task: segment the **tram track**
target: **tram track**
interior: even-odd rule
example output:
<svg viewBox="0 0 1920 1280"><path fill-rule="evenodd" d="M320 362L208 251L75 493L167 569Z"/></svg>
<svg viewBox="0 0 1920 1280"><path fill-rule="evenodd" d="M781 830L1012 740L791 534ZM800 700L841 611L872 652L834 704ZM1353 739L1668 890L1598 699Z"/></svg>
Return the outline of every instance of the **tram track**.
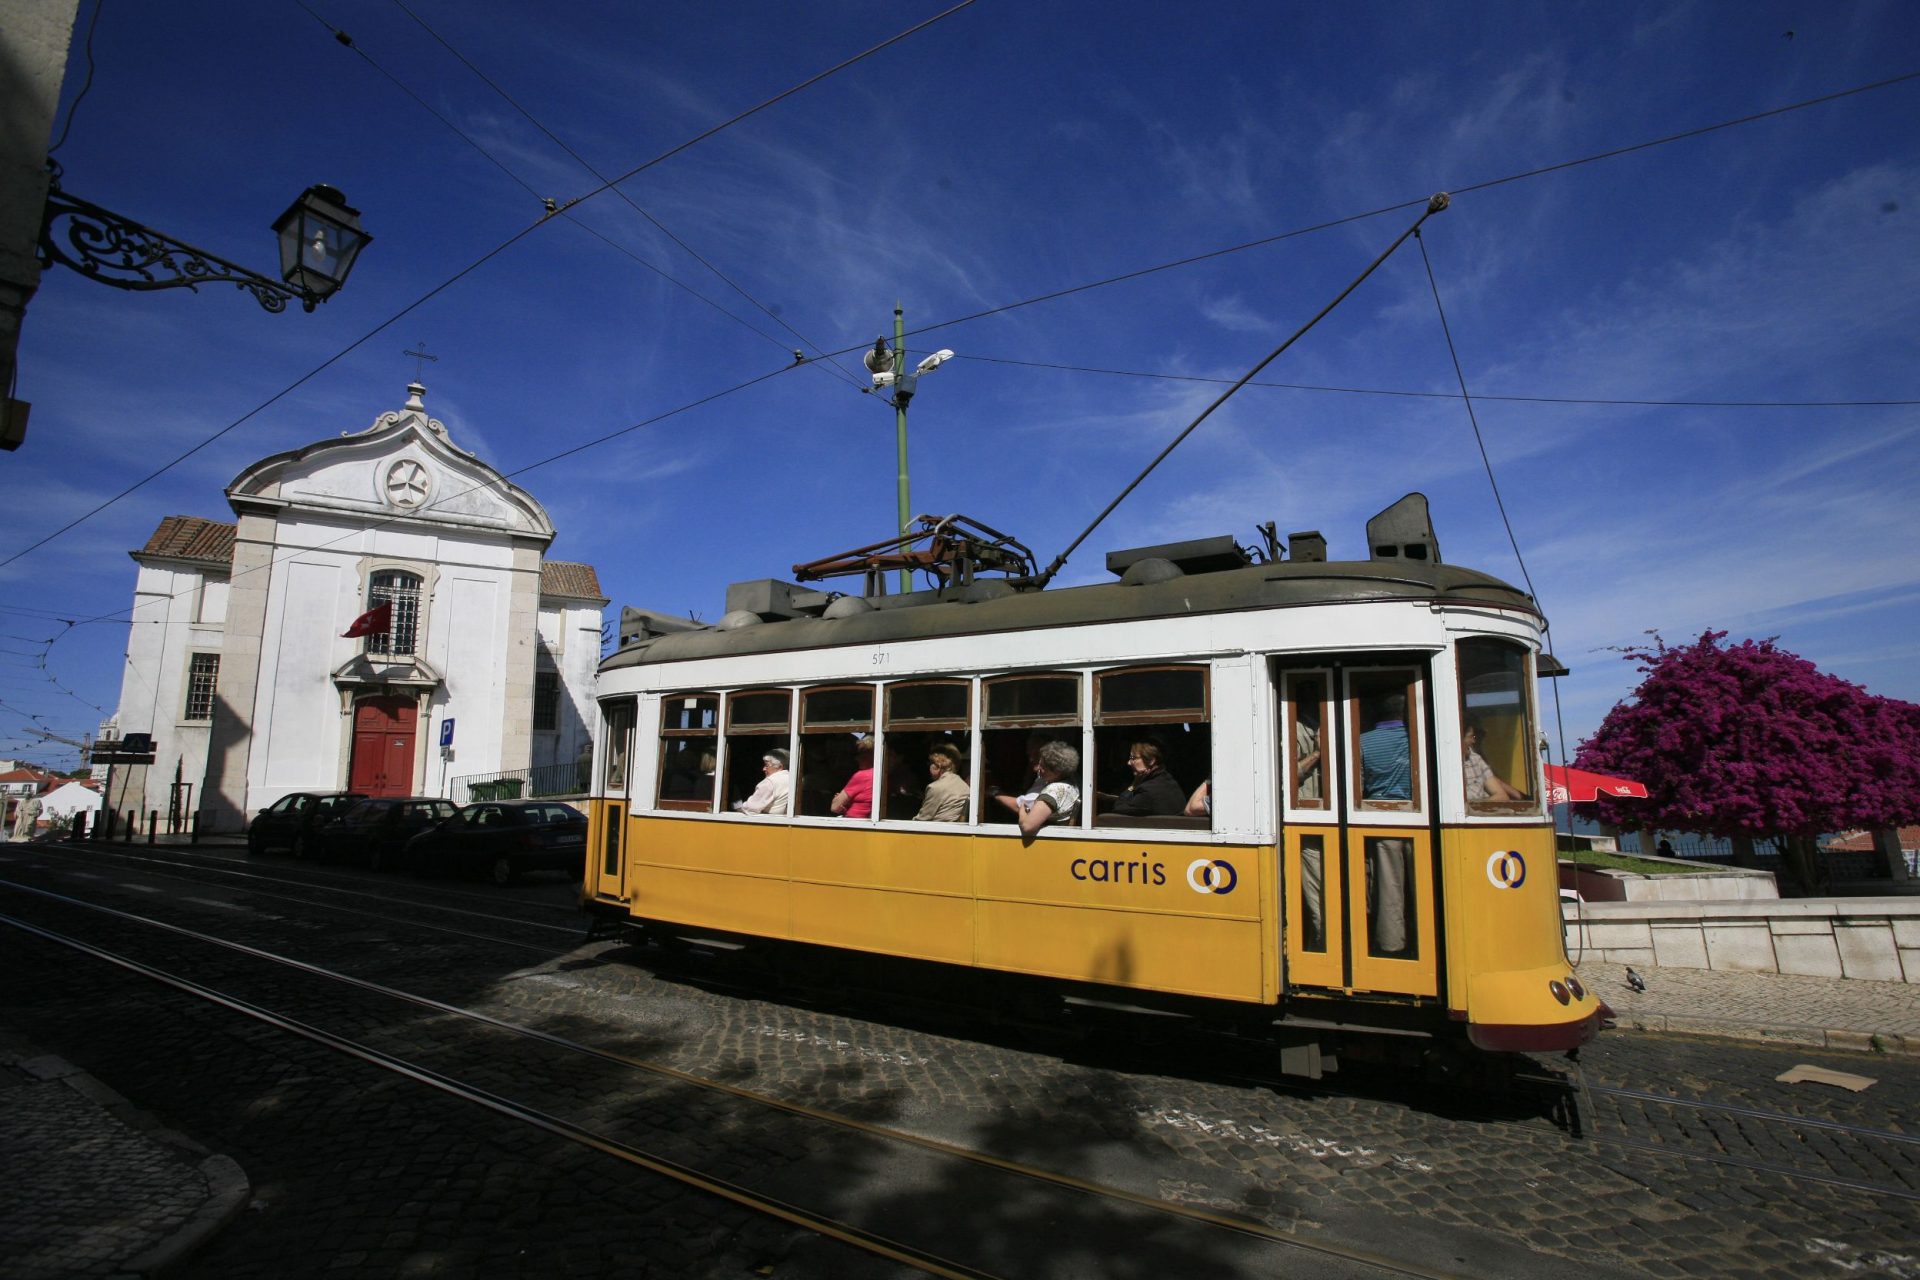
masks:
<svg viewBox="0 0 1920 1280"><path fill-rule="evenodd" d="M368 891L361 880L350 878L340 885L317 884L309 880L220 866L218 860L186 862L108 851L112 855L144 871L186 883L231 888L257 898L358 916L384 923L441 932L473 940L549 954L560 940L578 943L584 932L580 925L560 925L550 921L468 909L419 895L399 897ZM280 892L276 889L306 889L313 894L372 900L386 907L431 912L451 918L477 920L537 931L554 939L554 943L540 944L423 921L414 917L331 901L323 897ZM563 910L536 903L523 905L542 908L543 914ZM278 887L274 889L257 887L256 881ZM487 901L480 895L467 894L468 899ZM211 873L212 879L193 873ZM48 847L35 846L36 854Z"/></svg>
<svg viewBox="0 0 1920 1280"><path fill-rule="evenodd" d="M1755 1144L1737 1131L1730 1140L1707 1127L1668 1126L1699 1139L1701 1146L1637 1136L1630 1116L1604 1117L1593 1104L1595 1098L1609 1102L1736 1118L1749 1129L1757 1126L1780 1135L1809 1131L1853 1143L1889 1147L1904 1153L1920 1142L1914 1135L1715 1100L1684 1098L1596 1083L1589 1079L1523 1078L1528 1082L1560 1093L1564 1104L1584 1114L1584 1123L1542 1125L1538 1115L1447 1109L1457 1118L1482 1121L1481 1135L1525 1146L1540 1155L1544 1135L1565 1144L1570 1131L1588 1145L1586 1156L1598 1159L1597 1148L1625 1152L1637 1159L1672 1160L1782 1178L1797 1184L1814 1184L1912 1203L1920 1200L1920 1194L1911 1186L1832 1172L1834 1165L1859 1164L1846 1152L1811 1148L1811 1154L1830 1163L1825 1170L1777 1159L1755 1158L1753 1150L1806 1150L1807 1144L1788 1138ZM1323 1081L1308 1086L1292 1079L1209 1068L1205 1075L1215 1081L1300 1096L1338 1096L1373 1104L1395 1101L1374 1091L1352 1090ZM671 980L691 983L707 993L729 998L766 999L766 983L740 982L683 962L681 957L662 955L665 965L650 966ZM732 1088L661 1064L628 1059L625 1065L704 1087ZM848 990L836 989L840 999L795 1001L782 986L782 1001L819 1012L846 1011ZM875 999L883 1009L896 1004L880 993L855 993L855 1004L870 1017ZM1898 1174L1913 1163L1890 1158L1878 1162ZM417 921L363 912L388 922L431 928ZM762 1095L750 1095L756 1103L787 1107L794 1105ZM1211 1033L1211 1038L1253 1047L1241 1037ZM928 1012L924 1001L907 1001L924 1017ZM355 910L335 905L308 903L329 910ZM1639 1132L1658 1133L1659 1127L1641 1124ZM461 1017L489 1016L457 1009ZM1422 1109L1416 1101L1406 1100L1408 1110ZM841 1118L819 1113L831 1123Z"/></svg>
<svg viewBox="0 0 1920 1280"><path fill-rule="evenodd" d="M755 1109L826 1127L841 1135L913 1150L948 1165L963 1165L990 1180L1011 1177L1050 1196L1089 1201L1094 1210L1066 1214L1064 1220L1147 1214L1161 1224L1150 1232L1159 1240L1170 1226L1183 1235L1197 1232L1213 1245L1181 1254L1191 1258L1218 1256L1222 1236L1258 1250L1272 1249L1356 1268L1338 1274L1384 1274L1427 1277L1455 1274L1406 1261L1302 1238L1250 1218L1166 1200L751 1090L436 1000L196 930L30 886L0 880L0 886L125 924L133 924L388 1001L395 1001L534 1044L680 1086L688 1086ZM0 924L52 943L62 945L327 1048L725 1199L881 1256L943 1276L991 1276L998 1272L889 1235L699 1169L690 1162L547 1110L409 1056L318 1026L260 1002L47 926L0 913Z"/></svg>

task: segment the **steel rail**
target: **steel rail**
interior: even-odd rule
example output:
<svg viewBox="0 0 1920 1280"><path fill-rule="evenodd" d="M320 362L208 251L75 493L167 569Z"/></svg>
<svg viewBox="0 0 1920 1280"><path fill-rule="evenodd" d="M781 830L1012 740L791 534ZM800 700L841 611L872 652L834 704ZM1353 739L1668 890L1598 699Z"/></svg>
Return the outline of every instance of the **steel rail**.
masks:
<svg viewBox="0 0 1920 1280"><path fill-rule="evenodd" d="M2 879L0 885L192 939L438 1013L470 1020L540 1043L778 1111L1105 1200L1115 1201L1278 1245L1426 1280L1451 1280L1457 1273L1434 1270L1363 1251L1306 1240L1252 1220L1195 1206L1179 1204L980 1151L754 1091L655 1062L590 1045L489 1014L446 1003L279 954L134 913ZM0 923L17 924L11 917L0 914Z"/></svg>
<svg viewBox="0 0 1920 1280"><path fill-rule="evenodd" d="M593 1132L575 1124L368 1046L91 944L0 913L1 924L81 952L177 990L486 1109L741 1206L880 1256L952 1280L995 1280L992 1274L937 1258L911 1246L770 1197Z"/></svg>

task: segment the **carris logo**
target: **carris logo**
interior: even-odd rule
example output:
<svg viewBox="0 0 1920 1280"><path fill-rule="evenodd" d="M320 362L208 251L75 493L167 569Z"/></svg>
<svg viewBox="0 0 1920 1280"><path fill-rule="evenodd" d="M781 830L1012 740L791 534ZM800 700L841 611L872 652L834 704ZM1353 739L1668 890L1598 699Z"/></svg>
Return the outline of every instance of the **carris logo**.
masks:
<svg viewBox="0 0 1920 1280"><path fill-rule="evenodd" d="M1497 851L1490 856L1486 865L1486 873L1489 880L1497 889L1514 889L1520 887L1525 881L1527 870L1523 856L1518 851Z"/></svg>
<svg viewBox="0 0 1920 1280"><path fill-rule="evenodd" d="M1195 859L1187 868L1187 879L1190 886L1196 893L1228 894L1237 886L1237 873L1231 864L1221 859Z"/></svg>

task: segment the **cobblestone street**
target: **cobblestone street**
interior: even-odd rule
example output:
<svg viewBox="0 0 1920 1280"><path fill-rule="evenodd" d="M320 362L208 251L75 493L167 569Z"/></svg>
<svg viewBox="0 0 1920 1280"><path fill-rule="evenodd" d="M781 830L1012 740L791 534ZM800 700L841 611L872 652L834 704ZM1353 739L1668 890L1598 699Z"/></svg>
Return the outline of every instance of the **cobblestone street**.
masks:
<svg viewBox="0 0 1920 1280"><path fill-rule="evenodd" d="M83 870L51 853L2 877L214 934L732 1087L1167 1202L1244 1217L1299 1238L1402 1259L1447 1275L1920 1275L1910 1235L1916 1199L1871 1194L1873 1186L1920 1191L1913 1143L1848 1135L1839 1125L1886 1132L1920 1110L1920 1066L1912 1059L1812 1055L1805 1049L1614 1032L1584 1051L1569 1136L1566 1090L1524 1082L1510 1099L1431 1092L1393 1074L1352 1068L1321 1084L1267 1080L1264 1055L1240 1043L1185 1035L1144 1042L1135 1023L1026 1029L853 989L863 970L829 966L804 983L763 971L753 958L582 941L557 880L493 892L464 885L437 897L463 914L456 929L426 906L437 892L424 883L245 862L247 882L223 882L216 855L174 856L168 869ZM72 1060L158 1118L246 1170L250 1204L189 1263L190 1274L895 1275L901 1266L682 1186L131 974L9 930L0 939L11 982L0 1024ZM988 1240L1004 1274L1164 1275L1169 1262L1123 1218L1088 1209L1067 1227L1040 1201L983 1199L977 1177L886 1155L809 1122L663 1075L563 1057L449 1014L402 1006L124 921L106 930L87 908L7 889L4 910L118 948L444 1073L723 1176L896 1224L942 1224ZM1864 1093L1773 1080L1801 1061L1875 1076ZM1231 1249L1193 1256L1185 1274L1245 1274ZM1748 1111L1682 1109L1607 1091L1665 1093ZM1778 1114L1823 1122L1825 1129L1783 1131Z"/></svg>

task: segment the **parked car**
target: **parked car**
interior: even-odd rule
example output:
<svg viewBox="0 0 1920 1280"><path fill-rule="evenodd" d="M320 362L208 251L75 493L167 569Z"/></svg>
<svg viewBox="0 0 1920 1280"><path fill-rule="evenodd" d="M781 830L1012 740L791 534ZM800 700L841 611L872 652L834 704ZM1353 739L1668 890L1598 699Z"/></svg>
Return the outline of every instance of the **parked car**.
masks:
<svg viewBox="0 0 1920 1280"><path fill-rule="evenodd" d="M286 848L297 858L307 857L312 847L312 835L316 828L335 817L354 803L366 799L363 793L343 792L291 793L255 816L248 828L247 846L249 855L262 855L277 847Z"/></svg>
<svg viewBox="0 0 1920 1280"><path fill-rule="evenodd" d="M525 871L545 869L561 870L579 878L584 872L587 822L583 814L557 801L526 800L485 802L468 805L442 824L413 838L406 848L406 865L429 874L483 875L504 886Z"/></svg>
<svg viewBox="0 0 1920 1280"><path fill-rule="evenodd" d="M418 797L362 799L313 833L320 855L330 861L352 862L377 871L396 867L407 842L418 834L454 816L458 809L444 798Z"/></svg>

